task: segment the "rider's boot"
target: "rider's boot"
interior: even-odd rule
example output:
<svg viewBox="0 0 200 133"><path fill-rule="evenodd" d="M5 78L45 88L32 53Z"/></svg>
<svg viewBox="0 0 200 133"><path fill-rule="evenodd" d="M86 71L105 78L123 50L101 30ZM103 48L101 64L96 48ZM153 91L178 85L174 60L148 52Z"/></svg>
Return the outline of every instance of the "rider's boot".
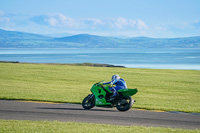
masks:
<svg viewBox="0 0 200 133"><path fill-rule="evenodd" d="M112 101L115 100L118 95L118 93L117 92L113 92L115 93L111 96L110 97L108 100L108 101Z"/></svg>

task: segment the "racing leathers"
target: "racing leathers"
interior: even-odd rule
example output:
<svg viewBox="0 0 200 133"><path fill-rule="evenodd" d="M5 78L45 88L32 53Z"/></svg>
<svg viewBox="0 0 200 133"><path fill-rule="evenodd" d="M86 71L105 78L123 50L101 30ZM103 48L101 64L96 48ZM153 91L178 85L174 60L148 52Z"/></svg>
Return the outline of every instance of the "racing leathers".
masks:
<svg viewBox="0 0 200 133"><path fill-rule="evenodd" d="M116 96L117 95L117 91L121 89L126 89L127 87L126 83L124 79L120 78L121 79L116 79L112 81L105 83L103 84L108 84L112 85L110 86L115 85L114 87L110 87L109 90L113 91L113 96Z"/></svg>

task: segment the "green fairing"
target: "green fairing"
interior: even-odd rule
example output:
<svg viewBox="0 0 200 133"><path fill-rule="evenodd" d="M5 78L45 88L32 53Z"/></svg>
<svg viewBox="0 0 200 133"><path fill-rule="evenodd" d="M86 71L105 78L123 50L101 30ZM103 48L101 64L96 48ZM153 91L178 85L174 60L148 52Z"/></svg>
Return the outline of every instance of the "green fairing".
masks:
<svg viewBox="0 0 200 133"><path fill-rule="evenodd" d="M103 89L99 86L97 85L99 84L96 84L92 86L91 91L95 96L95 105L98 106L107 105L111 105L111 103L107 102L106 103L105 95L106 97L106 93L104 89ZM109 86L104 86L104 87L107 91L111 93L110 89L109 91ZM99 98L100 95L103 95L103 98Z"/></svg>
<svg viewBox="0 0 200 133"><path fill-rule="evenodd" d="M124 95L122 96L131 96L137 93L139 91L136 89L122 89L117 91L120 92Z"/></svg>

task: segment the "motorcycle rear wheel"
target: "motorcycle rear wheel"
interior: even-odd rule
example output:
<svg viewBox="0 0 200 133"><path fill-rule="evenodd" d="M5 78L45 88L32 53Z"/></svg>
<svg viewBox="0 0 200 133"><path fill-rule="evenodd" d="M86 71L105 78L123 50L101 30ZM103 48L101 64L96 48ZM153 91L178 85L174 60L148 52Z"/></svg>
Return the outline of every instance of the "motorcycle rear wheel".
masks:
<svg viewBox="0 0 200 133"><path fill-rule="evenodd" d="M91 94L89 95L83 99L82 103L82 107L85 109L90 109L94 107L95 105L95 98L93 94Z"/></svg>
<svg viewBox="0 0 200 133"><path fill-rule="evenodd" d="M128 96L124 96L123 98L122 96L122 100L116 104L116 108L120 111L125 111L129 110L132 106L133 105L133 101L132 97Z"/></svg>

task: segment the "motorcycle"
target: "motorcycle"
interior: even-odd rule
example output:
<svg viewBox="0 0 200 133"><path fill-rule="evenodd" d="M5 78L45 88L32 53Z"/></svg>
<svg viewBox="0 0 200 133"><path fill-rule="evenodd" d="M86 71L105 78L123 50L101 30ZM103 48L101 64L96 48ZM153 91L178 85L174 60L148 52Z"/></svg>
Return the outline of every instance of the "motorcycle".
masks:
<svg viewBox="0 0 200 133"><path fill-rule="evenodd" d="M96 83L94 84L91 89L92 94L90 94L83 99L82 103L82 107L85 109L90 109L94 107L94 106L101 107L115 107L120 111L126 111L130 109L135 102L132 98L131 96L135 95L138 91L137 88L133 89L124 89L118 90L118 93L115 99L110 100L110 98L113 94L114 93L110 90L109 89L110 85L103 85L104 81L100 81L102 82Z"/></svg>

